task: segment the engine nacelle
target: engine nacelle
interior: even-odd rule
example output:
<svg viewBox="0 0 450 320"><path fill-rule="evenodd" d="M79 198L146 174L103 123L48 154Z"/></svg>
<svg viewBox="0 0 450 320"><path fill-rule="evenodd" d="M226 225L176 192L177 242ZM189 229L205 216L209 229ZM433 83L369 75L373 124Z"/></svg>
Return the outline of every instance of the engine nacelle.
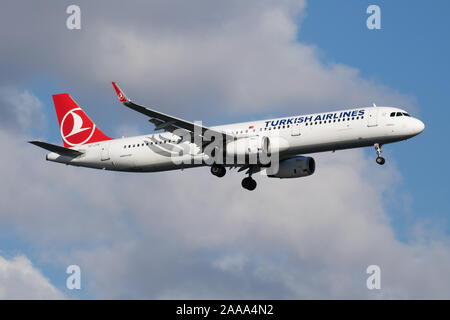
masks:
<svg viewBox="0 0 450 320"><path fill-rule="evenodd" d="M270 178L294 178L303 177L311 175L315 172L315 160L311 157L296 156L285 160L280 161L277 172L270 172L274 170L273 168L268 168L266 172Z"/></svg>

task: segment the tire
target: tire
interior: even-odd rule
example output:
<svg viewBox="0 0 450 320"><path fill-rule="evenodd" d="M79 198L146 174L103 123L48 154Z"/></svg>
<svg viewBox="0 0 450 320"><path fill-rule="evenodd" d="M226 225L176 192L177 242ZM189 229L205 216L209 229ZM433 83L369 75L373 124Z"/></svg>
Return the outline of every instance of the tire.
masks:
<svg viewBox="0 0 450 320"><path fill-rule="evenodd" d="M378 157L377 156L376 161L379 165L383 165L385 163L385 159L382 157Z"/></svg>
<svg viewBox="0 0 450 320"><path fill-rule="evenodd" d="M257 185L256 181L250 177L247 177L243 179L241 185L242 183L242 187L246 189L251 191L255 189Z"/></svg>
<svg viewBox="0 0 450 320"><path fill-rule="evenodd" d="M248 179L250 178L246 177L248 178L244 178L241 183L241 184L244 189L248 189L249 184L249 180Z"/></svg>
<svg viewBox="0 0 450 320"><path fill-rule="evenodd" d="M226 168L224 167L220 167L220 170L218 174L217 173L217 177L221 177L220 178L225 176L226 172Z"/></svg>
<svg viewBox="0 0 450 320"><path fill-rule="evenodd" d="M221 177L225 176L226 172L226 168L222 166L217 165L213 165L212 167L211 165L211 173L216 176L219 177Z"/></svg>
<svg viewBox="0 0 450 320"><path fill-rule="evenodd" d="M252 191L256 189L257 184L255 180L254 179L250 179L249 183L250 182L248 189L248 190Z"/></svg>

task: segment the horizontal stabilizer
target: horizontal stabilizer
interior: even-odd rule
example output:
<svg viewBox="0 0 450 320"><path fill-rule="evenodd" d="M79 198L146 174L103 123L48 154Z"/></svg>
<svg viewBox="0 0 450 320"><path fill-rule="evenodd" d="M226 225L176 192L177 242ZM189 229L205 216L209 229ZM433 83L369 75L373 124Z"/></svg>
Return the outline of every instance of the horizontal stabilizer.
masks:
<svg viewBox="0 0 450 320"><path fill-rule="evenodd" d="M76 157L84 153L82 152L56 145L44 142L38 141L30 141L28 142L32 144L47 150L58 154L63 156Z"/></svg>

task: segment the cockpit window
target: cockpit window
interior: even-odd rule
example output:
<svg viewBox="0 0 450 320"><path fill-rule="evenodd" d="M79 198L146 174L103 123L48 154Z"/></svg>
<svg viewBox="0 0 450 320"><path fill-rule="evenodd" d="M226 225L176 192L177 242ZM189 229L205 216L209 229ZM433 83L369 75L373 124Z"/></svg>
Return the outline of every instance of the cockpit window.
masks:
<svg viewBox="0 0 450 320"><path fill-rule="evenodd" d="M404 112L392 112L390 115L390 117L395 117L404 116L411 117L408 113Z"/></svg>

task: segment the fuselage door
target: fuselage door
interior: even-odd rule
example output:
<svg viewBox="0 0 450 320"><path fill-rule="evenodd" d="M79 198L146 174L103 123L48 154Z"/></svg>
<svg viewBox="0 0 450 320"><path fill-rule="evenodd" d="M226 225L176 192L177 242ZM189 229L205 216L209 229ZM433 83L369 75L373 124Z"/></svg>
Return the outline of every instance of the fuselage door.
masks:
<svg viewBox="0 0 450 320"><path fill-rule="evenodd" d="M105 161L110 159L109 144L110 143L103 143L101 146L101 161Z"/></svg>
<svg viewBox="0 0 450 320"><path fill-rule="evenodd" d="M367 126L369 127L373 127L378 125L378 113L379 109L376 107L370 107L372 108L368 108L367 121Z"/></svg>

